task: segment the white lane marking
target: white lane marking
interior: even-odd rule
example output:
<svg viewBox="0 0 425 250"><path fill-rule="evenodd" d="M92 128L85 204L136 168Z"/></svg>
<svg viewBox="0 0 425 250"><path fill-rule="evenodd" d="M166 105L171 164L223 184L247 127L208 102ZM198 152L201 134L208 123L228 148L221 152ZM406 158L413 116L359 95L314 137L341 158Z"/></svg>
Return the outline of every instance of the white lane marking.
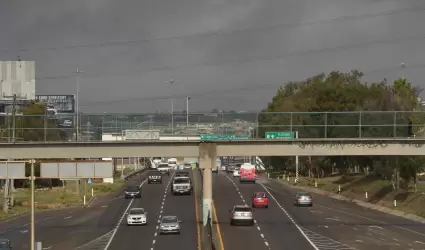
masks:
<svg viewBox="0 0 425 250"><path fill-rule="evenodd" d="M369 226L369 228L377 228L383 230L383 228L382 227L371 225L373 226Z"/></svg>
<svg viewBox="0 0 425 250"><path fill-rule="evenodd" d="M312 247L316 250L320 250L322 246L322 245L326 240L328 246L331 244L338 248L339 249L355 249L351 247L327 237L323 236L305 228L301 228L277 200L270 192L262 183L257 183L263 187L263 188L270 196L289 219L302 235Z"/></svg>
<svg viewBox="0 0 425 250"><path fill-rule="evenodd" d="M354 227L353 229L357 231L360 230Z"/></svg>
<svg viewBox="0 0 425 250"><path fill-rule="evenodd" d="M156 227L154 235L154 237L157 237L158 235L159 225L161 220L162 214L164 211L164 206L166 199L166 195L170 184L172 180L175 173L174 172L170 179L165 189L161 206L160 210ZM151 248L151 250L155 249L154 248L154 246L156 242L156 240L153 240Z"/></svg>
<svg viewBox="0 0 425 250"><path fill-rule="evenodd" d="M23 233L27 233L29 231L27 230L24 230L19 232Z"/></svg>
<svg viewBox="0 0 425 250"><path fill-rule="evenodd" d="M327 209L335 212L339 212L344 214L363 219L374 222L380 223L384 225L390 225L393 227L410 232L418 235L425 236L425 234L409 229L404 227L391 224L385 222L359 215L351 213L337 209L331 208L325 206L319 205L315 205L315 206ZM395 217L397 217L396 215Z"/></svg>
<svg viewBox="0 0 425 250"><path fill-rule="evenodd" d="M331 220L340 221L339 219L335 218L326 218L327 220Z"/></svg>
<svg viewBox="0 0 425 250"><path fill-rule="evenodd" d="M103 242L105 240L109 241L110 237L113 233L116 230L112 230L107 233L99 237L98 237L91 241L80 246L75 249L89 249L93 248L92 246L94 245L97 250L97 243L99 242Z"/></svg>
<svg viewBox="0 0 425 250"><path fill-rule="evenodd" d="M48 250L52 248L52 246L48 246L50 247L42 248L44 250Z"/></svg>
<svg viewBox="0 0 425 250"><path fill-rule="evenodd" d="M115 235L119 228L127 213L131 206L134 201L134 199L132 199L129 203L121 217L112 233L111 237L108 242L104 249L105 250L107 250L111 244L115 236ZM145 184L147 180L145 180L138 186L141 187Z"/></svg>
<svg viewBox="0 0 425 250"><path fill-rule="evenodd" d="M364 242L361 240L356 240L356 242Z"/></svg>
<svg viewBox="0 0 425 250"><path fill-rule="evenodd" d="M236 189L240 197L244 204L248 206L248 205L245 200L243 196L239 191L238 187L234 181L226 175L225 175L221 173L220 174L226 177L233 185ZM260 228L258 224L258 221L254 219L254 224L256 225L258 232L259 230L260 235L263 240L265 245L267 246L269 250L271 250L271 249L266 239L266 238L263 233L262 233Z"/></svg>
<svg viewBox="0 0 425 250"><path fill-rule="evenodd" d="M72 216L68 216L68 217L63 218L66 220L72 218Z"/></svg>
<svg viewBox="0 0 425 250"><path fill-rule="evenodd" d="M425 246L425 243L420 241L415 241L414 243L420 244L424 244Z"/></svg>
<svg viewBox="0 0 425 250"><path fill-rule="evenodd" d="M9 232L16 231L14 230L20 229L22 228L30 225L30 223L28 223L12 228L8 229L4 231L0 232L0 236ZM35 221L36 224L41 222L49 220L53 218L55 218L55 216L50 216L52 217L43 218L45 219Z"/></svg>

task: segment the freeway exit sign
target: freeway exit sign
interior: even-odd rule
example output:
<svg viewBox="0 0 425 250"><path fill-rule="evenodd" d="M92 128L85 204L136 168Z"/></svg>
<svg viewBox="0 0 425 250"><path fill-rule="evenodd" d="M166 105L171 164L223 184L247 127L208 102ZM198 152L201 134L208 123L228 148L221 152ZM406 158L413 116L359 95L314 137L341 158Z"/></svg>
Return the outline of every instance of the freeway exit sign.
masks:
<svg viewBox="0 0 425 250"><path fill-rule="evenodd" d="M203 134L205 135L200 135L200 139L203 140L247 140L252 138L249 136L242 136L230 135L212 134Z"/></svg>
<svg viewBox="0 0 425 250"><path fill-rule="evenodd" d="M294 138L295 133L294 132L290 132L286 131L287 132L266 132L265 134L265 138L270 139L287 139Z"/></svg>

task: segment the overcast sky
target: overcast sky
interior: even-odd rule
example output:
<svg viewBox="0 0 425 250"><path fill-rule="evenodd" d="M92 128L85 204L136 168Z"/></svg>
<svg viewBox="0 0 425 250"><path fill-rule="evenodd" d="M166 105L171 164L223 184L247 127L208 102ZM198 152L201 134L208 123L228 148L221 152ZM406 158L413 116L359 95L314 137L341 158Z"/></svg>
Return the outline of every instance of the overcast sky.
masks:
<svg viewBox="0 0 425 250"><path fill-rule="evenodd" d="M184 95L191 96L190 111L203 111L215 108L240 111L259 110L267 105L279 85L291 80L301 80L318 73L334 70L349 70L354 68L364 71L368 81L407 76L414 84L425 87L420 73L425 71L425 2L421 0L174 0L16 0L10 1L2 0L0 4L0 60L36 60L36 94L76 94L76 78L74 72L78 68L84 71L80 76L80 100L81 110L87 112L146 112L171 110L171 99L157 98L171 96L174 92L176 109L185 109ZM164 82L173 78L176 82L171 90ZM396 66L405 61L407 67L404 71Z"/></svg>

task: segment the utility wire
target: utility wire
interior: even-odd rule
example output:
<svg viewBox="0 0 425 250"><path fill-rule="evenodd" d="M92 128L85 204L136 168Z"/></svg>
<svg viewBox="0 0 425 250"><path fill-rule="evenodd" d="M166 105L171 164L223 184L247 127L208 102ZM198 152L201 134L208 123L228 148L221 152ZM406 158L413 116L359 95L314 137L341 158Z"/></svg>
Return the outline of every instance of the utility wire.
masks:
<svg viewBox="0 0 425 250"><path fill-rule="evenodd" d="M268 88L274 88L279 87L284 85L281 80L279 83L264 84L260 84L251 86L216 90L189 93L177 95L168 95L151 97L135 98L131 98L116 100L105 101L87 102L81 106L92 106L105 105L117 103L121 103L137 101L139 102L143 101L147 101L166 100L173 98L177 99L182 98L189 96L192 98L200 97L217 94L221 94L246 91ZM364 74L370 74L389 71L395 70L399 67L390 67L384 68L374 70L366 71L360 71ZM425 68L425 64L412 64L407 68L408 70Z"/></svg>
<svg viewBox="0 0 425 250"><path fill-rule="evenodd" d="M102 43L84 44L70 45L51 47L41 48L11 49L4 49L0 52L40 52L44 51L49 52L55 51L76 49L104 47L109 46L119 46L152 42L175 40L198 37L205 37L221 35L225 35L242 32L271 29L293 29L304 26L308 26L320 24L326 24L330 23L373 18L404 13L420 12L425 11L425 6L418 6L409 8L397 9L388 11L366 14L350 16L344 16L330 19L326 19L314 21L310 21L288 24L282 24L263 26L254 27L242 29L237 29L215 32L204 34L196 34L180 36L164 37L149 39L142 39L119 41L114 41Z"/></svg>
<svg viewBox="0 0 425 250"><path fill-rule="evenodd" d="M165 66L152 68L144 70L144 69L115 72L110 72L106 74L90 74L88 73L83 76L85 77L99 77L104 76L111 75L115 76L121 73L125 73L127 74L131 72L147 73L152 72L173 70L183 68L190 68L210 66L218 66L230 64L242 64L259 61L268 61L279 60L288 58L293 57L303 56L321 53L335 52L377 45L395 44L399 44L406 41L423 40L425 39L425 34L419 34L421 35L404 37L394 39L384 40L380 40L357 44L348 45L344 45L333 47L318 49L314 49L280 55L272 56L262 56L254 57L247 59L225 60L214 62L209 62L190 64L186 64L170 66ZM76 75L69 74L71 75L53 76L46 76L35 78L38 80L57 79L62 78L71 78Z"/></svg>

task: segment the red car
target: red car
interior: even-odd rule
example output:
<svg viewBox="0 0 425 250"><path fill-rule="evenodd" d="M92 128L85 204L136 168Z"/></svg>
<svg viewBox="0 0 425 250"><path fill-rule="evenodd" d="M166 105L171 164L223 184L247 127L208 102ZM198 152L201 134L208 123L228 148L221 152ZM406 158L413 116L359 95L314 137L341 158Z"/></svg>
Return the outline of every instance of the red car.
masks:
<svg viewBox="0 0 425 250"><path fill-rule="evenodd" d="M264 192L255 192L252 197L252 206L253 208L258 207L263 207L268 208L269 200L269 199L266 193Z"/></svg>

